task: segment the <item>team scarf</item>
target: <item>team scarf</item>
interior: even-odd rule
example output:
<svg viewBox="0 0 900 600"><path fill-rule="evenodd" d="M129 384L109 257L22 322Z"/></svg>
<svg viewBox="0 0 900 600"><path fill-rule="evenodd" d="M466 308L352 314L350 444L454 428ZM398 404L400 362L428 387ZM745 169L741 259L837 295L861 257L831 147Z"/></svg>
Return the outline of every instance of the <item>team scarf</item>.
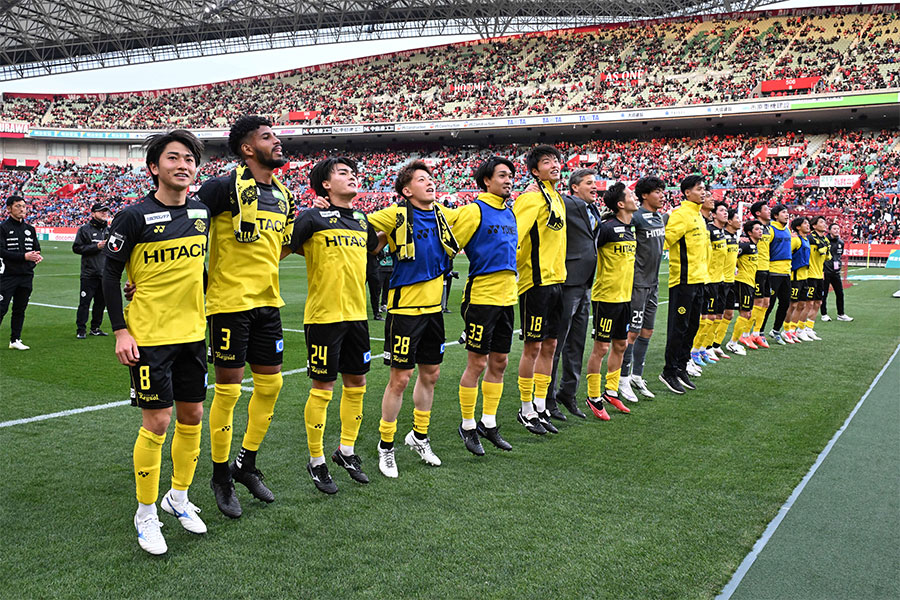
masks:
<svg viewBox="0 0 900 600"><path fill-rule="evenodd" d="M536 176L535 177L540 191L547 205L549 216L548 215L547 227L554 231L559 231L564 227L565 223L563 215L557 210L547 189L543 182Z"/></svg>
<svg viewBox="0 0 900 600"><path fill-rule="evenodd" d="M233 192L230 196L230 206L235 238L240 243L250 243L258 240L260 236L256 219L259 195L256 183L249 168L245 164L237 167L233 175L234 179ZM294 204L292 194L273 174L272 179L273 184L281 191L288 203L287 219L292 219L294 211Z"/></svg>
<svg viewBox="0 0 900 600"><path fill-rule="evenodd" d="M411 202L401 198L397 203L398 207L402 209L397 212L394 234L396 243L399 261L411 261L415 259L415 238L413 230L413 207ZM440 241L446 253L452 258L459 252L459 245L451 230L439 205L435 203L432 208L437 224Z"/></svg>

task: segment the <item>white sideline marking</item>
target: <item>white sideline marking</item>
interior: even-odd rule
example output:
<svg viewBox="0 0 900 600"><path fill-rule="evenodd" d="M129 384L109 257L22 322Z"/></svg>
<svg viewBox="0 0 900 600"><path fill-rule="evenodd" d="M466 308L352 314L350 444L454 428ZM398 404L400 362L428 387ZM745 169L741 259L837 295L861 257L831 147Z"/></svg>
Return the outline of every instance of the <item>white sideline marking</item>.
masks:
<svg viewBox="0 0 900 600"><path fill-rule="evenodd" d="M65 306L56 305L50 304L46 304L34 302L30 302L29 305L33 305L45 307L62 309L73 310L77 310L77 307Z"/></svg>
<svg viewBox="0 0 900 600"><path fill-rule="evenodd" d="M798 497L836 443L869 395L900 351L900 343L895 350L843 424L837 431L817 458L815 462L767 527L762 535L742 562L731 579L722 591L715 600L729 600L734 593L744 577L769 541Z"/></svg>
<svg viewBox="0 0 900 600"><path fill-rule="evenodd" d="M129 405L131 401L117 401L104 404L85 407L52 413L26 418L0 422L0 428L15 426L54 418L67 416L121 406ZM307 367L282 372L282 376L288 376L307 372ZM459 340L444 343L445 347L459 345ZM247 383L252 382L252 376L243 379L240 383ZM249 386L241 386L242 391L251 391L254 389ZM207 384L207 389L214 388L214 384ZM521 331L517 329L512 333L516 334Z"/></svg>

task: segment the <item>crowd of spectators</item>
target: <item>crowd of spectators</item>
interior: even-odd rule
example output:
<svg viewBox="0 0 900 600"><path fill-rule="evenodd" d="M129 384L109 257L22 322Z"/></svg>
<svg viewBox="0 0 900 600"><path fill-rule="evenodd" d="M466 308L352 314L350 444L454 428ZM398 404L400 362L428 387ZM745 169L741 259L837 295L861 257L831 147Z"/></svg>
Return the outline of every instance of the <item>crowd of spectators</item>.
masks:
<svg viewBox="0 0 900 600"><path fill-rule="evenodd" d="M855 240L892 243L898 241L898 178L900 174L900 130L884 131L841 131L814 145L809 137L799 133L765 137L749 135L708 136L701 138L660 138L644 140L594 140L583 144L565 143L557 144L565 158L563 180L571 169L584 166L596 168L601 182L617 180L631 182L650 174L660 176L673 186L691 172L702 174L716 194L735 205L764 197L807 211L823 212L843 225L846 234ZM79 164L64 162L43 164L31 171L0 170L0 191L5 196L21 193L31 202L30 221L39 226L75 227L83 222L93 202L103 202L116 211L145 194L151 183L144 167L109 164ZM471 201L479 192L471 176L476 166L490 154L501 154L513 160L517 173L514 189L523 190L530 178L523 161L527 146L509 145L489 147L384 150L346 153L359 163L360 193L356 205L367 213L394 202L393 176L401 165L413 158L421 158L433 167L441 201L452 206ZM290 163L278 172L282 181L293 191L301 208L310 206L314 196L307 178L310 165L327 155L324 151L290 156ZM791 187L788 179L852 172L864 176L854 188ZM198 183L233 169L235 161L228 157L211 157L200 166ZM677 190L671 190L667 209L679 200Z"/></svg>
<svg viewBox="0 0 900 600"><path fill-rule="evenodd" d="M900 86L900 47L897 43L900 17L895 13L869 15L842 8L825 15L773 16L764 13L742 18L720 16L634 24L588 31L576 30L451 45L286 72L246 80L151 93L125 95L57 96L53 99L6 98L0 110L0 120L24 120L35 125L80 128L154 129L181 126L189 128L223 128L239 114L256 113L287 123L290 111L311 111L319 114L305 122L316 124L391 122L605 110L737 101L760 94L761 81L814 76L823 77L815 92L891 88Z"/></svg>

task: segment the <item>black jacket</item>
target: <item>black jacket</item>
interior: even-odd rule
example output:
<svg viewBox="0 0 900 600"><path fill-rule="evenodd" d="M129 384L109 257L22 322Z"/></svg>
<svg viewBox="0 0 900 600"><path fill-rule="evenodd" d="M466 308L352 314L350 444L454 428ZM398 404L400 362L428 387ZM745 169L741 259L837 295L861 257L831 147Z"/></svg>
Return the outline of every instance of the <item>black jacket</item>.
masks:
<svg viewBox="0 0 900 600"><path fill-rule="evenodd" d="M841 265L845 243L840 237L834 238L827 234L827 238L830 243L831 258L824 263L824 273L833 273L840 270L840 266L835 270L835 263Z"/></svg>
<svg viewBox="0 0 900 600"><path fill-rule="evenodd" d="M590 286L595 274L597 263L597 236L600 224L599 213L594 205L590 205L580 198L563 193L566 212L567 228L566 264L567 276L564 285L569 286ZM589 211L595 217L592 227Z"/></svg>
<svg viewBox="0 0 900 600"><path fill-rule="evenodd" d="M81 277L102 277L105 261L103 254L97 243L107 239L109 227L107 222L91 218L89 222L79 228L73 243L73 252L81 256Z"/></svg>
<svg viewBox="0 0 900 600"><path fill-rule="evenodd" d="M27 252L40 251L40 246L35 228L31 225L9 217L0 224L0 270L3 275L33 275L35 263L25 260L24 256Z"/></svg>

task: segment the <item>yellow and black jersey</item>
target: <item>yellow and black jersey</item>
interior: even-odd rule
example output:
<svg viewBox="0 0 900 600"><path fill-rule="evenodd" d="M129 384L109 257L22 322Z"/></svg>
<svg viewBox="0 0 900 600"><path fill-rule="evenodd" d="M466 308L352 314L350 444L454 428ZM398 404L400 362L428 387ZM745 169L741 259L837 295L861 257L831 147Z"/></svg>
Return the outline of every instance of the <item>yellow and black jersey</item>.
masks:
<svg viewBox="0 0 900 600"><path fill-rule="evenodd" d="M718 283L725 280L725 266L727 258L727 241L724 230L717 227L711 221L708 226L708 230L710 238L711 253L709 263L709 267L710 283Z"/></svg>
<svg viewBox="0 0 900 600"><path fill-rule="evenodd" d="M121 264L126 268L128 279L136 285L134 297L124 311L125 324L139 346L154 346L195 342L205 339L206 322L203 305L203 278L210 218L207 206L190 198L184 205L174 207L161 204L152 193L118 213L110 228L110 235L104 250L107 261L120 264L116 272L121 276ZM121 305L121 294L116 284L117 306ZM115 319L111 310L111 322Z"/></svg>
<svg viewBox="0 0 900 600"><path fill-rule="evenodd" d="M243 243L237 241L233 225L230 198L234 193L233 174L206 181L198 192L199 199L209 207L212 219L212 229L210 237L209 279L207 291L207 314L238 312L261 307L282 307L284 303L280 295L279 269L282 247L289 244L293 225L293 215L289 213L290 201L277 186L256 183L258 194L256 218L259 236L255 241Z"/></svg>
<svg viewBox="0 0 900 600"><path fill-rule="evenodd" d="M809 239L811 250L808 279L824 279L824 263L831 259L830 247L830 243L828 239L815 233L811 233Z"/></svg>
<svg viewBox="0 0 900 600"><path fill-rule="evenodd" d="M377 235L362 212L349 208L331 206L326 209L311 209L301 212L294 224L291 242L291 249L304 255L307 263L308 290L304 312L304 324L323 324L354 321L363 321L367 319L365 285L368 253L379 245Z"/></svg>
<svg viewBox="0 0 900 600"><path fill-rule="evenodd" d="M387 235L391 253L398 250L396 229L400 226L406 227L407 214L412 214L413 235L415 250L415 259L396 261L389 283L388 306L389 313L407 315L431 314L440 311L443 292L443 276L449 269L449 257L441 242L439 227L433 210L423 210L416 208L393 205L369 215L368 219L375 230L383 232ZM454 212L435 204L442 212L451 228L454 223Z"/></svg>
<svg viewBox="0 0 900 600"><path fill-rule="evenodd" d="M723 269L724 282L730 283L735 281L735 274L736 266L739 250L739 235L737 232L733 233L724 230L726 245L726 254Z"/></svg>
<svg viewBox="0 0 900 600"><path fill-rule="evenodd" d="M758 263L757 268L761 271L769 271L770 265L770 245L774 235L771 225L762 225L762 236L757 244L758 254Z"/></svg>
<svg viewBox="0 0 900 600"><path fill-rule="evenodd" d="M737 256L737 273L735 277L736 281L746 284L752 288L756 285L755 279L758 268L759 253L758 252L758 245L748 241L741 241L739 245Z"/></svg>
<svg viewBox="0 0 900 600"><path fill-rule="evenodd" d="M503 198L489 193L481 193L474 202L455 210L448 220L453 222L452 231L459 244L464 250L469 261L469 273L462 299L463 304L499 306L509 306L517 303L516 263L517 229L515 217Z"/></svg>
<svg viewBox="0 0 900 600"><path fill-rule="evenodd" d="M637 244L634 228L630 223L626 224L614 217L600 224L597 242L598 254L597 269L591 293L592 302L616 303L629 302L632 296L635 256Z"/></svg>
<svg viewBox="0 0 900 600"><path fill-rule="evenodd" d="M700 213L700 205L686 200L671 213L665 228L665 242L669 252L669 288L682 284L696 284L705 283L708 276L707 258L709 238L705 221Z"/></svg>
<svg viewBox="0 0 900 600"><path fill-rule="evenodd" d="M551 218L551 211L544 195L540 191L522 193L515 200L513 210L516 219L518 244L517 250L518 292L519 296L534 286L545 286L565 282L566 276L565 260L566 254L566 213L563 199L549 181L542 184L552 204L554 214L561 216L561 222Z"/></svg>

